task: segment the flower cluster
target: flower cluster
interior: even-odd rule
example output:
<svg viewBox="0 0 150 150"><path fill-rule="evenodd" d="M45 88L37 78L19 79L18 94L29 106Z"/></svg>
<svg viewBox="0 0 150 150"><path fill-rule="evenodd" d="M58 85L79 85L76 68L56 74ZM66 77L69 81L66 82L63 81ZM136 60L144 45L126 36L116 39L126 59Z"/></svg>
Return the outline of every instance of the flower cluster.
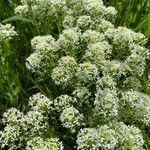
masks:
<svg viewBox="0 0 150 150"><path fill-rule="evenodd" d="M77 102L76 98L71 97L67 95L62 95L60 96L55 99L54 100L53 102L55 110L58 112L60 112L64 109L70 107L75 103Z"/></svg>
<svg viewBox="0 0 150 150"><path fill-rule="evenodd" d="M95 95L95 100L94 102L96 114L107 118L109 117L113 117L114 119L118 114L118 107L119 109L117 94L115 90L111 90L106 88L103 90L98 90L96 94Z"/></svg>
<svg viewBox="0 0 150 150"><path fill-rule="evenodd" d="M34 149L43 149L50 150L51 148L55 150L62 150L63 148L62 143L59 142L57 138L52 138L42 139L43 135L48 131L50 127L49 128L48 118L46 114L49 112L49 115L52 110L52 104L53 102L44 95L40 93L37 93L29 98L29 103L30 109L27 113L23 113L18 110L14 108L9 109L8 111L3 114L3 116L2 120L5 127L0 133L0 144L1 148L4 148L8 146L10 149L15 150L19 148L26 147L27 150Z"/></svg>
<svg viewBox="0 0 150 150"><path fill-rule="evenodd" d="M143 145L144 144L143 137L140 130L137 128L133 126L127 126L121 122L120 123L116 122L118 123L112 123L110 126L106 125L101 126L96 128L85 128L80 130L77 136L77 148L78 150L91 149L93 150L102 149L112 150L117 149L115 150L130 149L130 150L139 149L144 150Z"/></svg>
<svg viewBox="0 0 150 150"><path fill-rule="evenodd" d="M123 95L122 97L121 106L122 110L121 108L121 113L123 118L129 120L133 122L138 122L143 123L148 126L150 125L150 96L147 95L133 90L129 90L131 91L127 91L122 94Z"/></svg>
<svg viewBox="0 0 150 150"><path fill-rule="evenodd" d="M79 65L77 69L77 75L76 75L78 79L79 83L80 81L86 83L87 82L91 82L96 79L97 76L99 75L97 66L96 65L91 63L92 62L86 62L79 64Z"/></svg>
<svg viewBox="0 0 150 150"><path fill-rule="evenodd" d="M46 150L63 150L63 146L61 142L58 141L60 140L56 138L44 139L40 137L35 137L33 138L27 142L26 150L43 150L41 149Z"/></svg>
<svg viewBox="0 0 150 150"><path fill-rule="evenodd" d="M52 36L48 35L49 36L38 36L34 37L31 41L31 46L34 51L26 60L26 67L34 73L35 72L39 74L46 75L47 75L48 71L45 70L50 70L55 64L55 62L58 57L56 54L58 52L58 48L57 44L55 40ZM48 64L49 62L49 66L48 66L44 64Z"/></svg>
<svg viewBox="0 0 150 150"><path fill-rule="evenodd" d="M76 61L73 57L67 56L65 56L61 58L58 63L58 66L52 70L52 74L51 76L52 78L55 82L55 84L59 85L61 84L68 85L74 76L75 73L77 69L77 65Z"/></svg>
<svg viewBox="0 0 150 150"><path fill-rule="evenodd" d="M10 25L12 24L8 24L4 25L0 24L0 42L5 41L3 40L8 40L13 39L11 38L17 35L16 31L15 31L13 26Z"/></svg>
<svg viewBox="0 0 150 150"><path fill-rule="evenodd" d="M65 108L62 112L60 116L60 120L62 123L63 127L71 129L71 132L75 132L76 131L75 128L77 127L81 127L79 126L83 125L83 118L84 118L82 114L80 114L80 113L76 108L72 107L67 107L69 108Z"/></svg>
<svg viewBox="0 0 150 150"><path fill-rule="evenodd" d="M38 94L35 94L29 98L29 105L32 109L33 110L41 111L46 112L48 112L54 108L52 108L52 104L53 104L51 100L44 95L40 93L36 93Z"/></svg>

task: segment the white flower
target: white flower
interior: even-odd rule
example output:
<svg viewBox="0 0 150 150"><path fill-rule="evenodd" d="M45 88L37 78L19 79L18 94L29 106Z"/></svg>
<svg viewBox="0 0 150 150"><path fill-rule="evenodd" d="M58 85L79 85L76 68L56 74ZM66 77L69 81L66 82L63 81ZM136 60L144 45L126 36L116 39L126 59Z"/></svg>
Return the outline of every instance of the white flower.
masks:
<svg viewBox="0 0 150 150"><path fill-rule="evenodd" d="M115 60L111 60L113 61L107 61L105 65L102 69L103 69L103 74L105 74L103 75L108 74L113 77L117 77L118 78L122 76L120 75L126 76L126 74L131 72L131 70L128 64L124 62Z"/></svg>
<svg viewBox="0 0 150 150"><path fill-rule="evenodd" d="M13 124L11 125L15 124L19 124L21 119L22 119L23 115L23 113L21 113L18 109L14 108L11 108L7 110L3 115L3 116L2 120L3 124Z"/></svg>
<svg viewBox="0 0 150 150"><path fill-rule="evenodd" d="M93 128L83 128L85 129L81 129L78 134L77 137L76 144L77 142L77 150L90 150L88 149L92 150L96 150L96 148L94 148L97 144L97 140L98 134L97 130Z"/></svg>
<svg viewBox="0 0 150 150"><path fill-rule="evenodd" d="M131 91L124 92L122 95L122 99L120 109L121 107L121 113L124 119L128 119L128 121L135 122L143 123L148 126L150 125L150 96L147 95L139 92L138 91L130 90Z"/></svg>
<svg viewBox="0 0 150 150"><path fill-rule="evenodd" d="M103 77L98 79L96 83L97 83L96 87L97 91L101 89L107 88L111 89L115 89L116 87L116 83L114 79L110 76L108 75L107 75L103 76Z"/></svg>
<svg viewBox="0 0 150 150"><path fill-rule="evenodd" d="M73 96L74 96L78 99L79 99L78 105L82 105L81 106L85 104L85 103L88 104L89 102L90 96L91 98L91 93L88 88L87 88L83 86L78 86L78 88L77 86L73 92L72 91Z"/></svg>
<svg viewBox="0 0 150 150"><path fill-rule="evenodd" d="M34 110L45 112L48 112L54 108L52 108L52 104L53 102L48 98L44 95L40 93L39 93L32 95L29 99L29 106L31 106L31 109Z"/></svg>
<svg viewBox="0 0 150 150"><path fill-rule="evenodd" d="M130 47L131 51L131 55L126 58L125 62L131 67L132 71L133 74L135 75L142 76L144 72L146 63L146 59L150 58L149 57L149 53L150 54L148 49L145 48L141 46L137 45L133 44L135 45L131 45Z"/></svg>
<svg viewBox="0 0 150 150"><path fill-rule="evenodd" d="M51 35L46 35L48 36L38 36L34 37L31 41L31 45L34 50L36 50L36 52L38 52L42 55L46 55L49 51L49 53L58 51L58 47L57 44L55 40Z"/></svg>
<svg viewBox="0 0 150 150"><path fill-rule="evenodd" d="M22 145L23 147L23 143L21 143L23 139L22 136L21 129L20 131L20 126L16 124L16 125L7 124L7 125L4 129L4 130L0 132L0 142L1 148L4 148L5 146L9 146L10 149L15 150L21 147ZM19 144L16 144L17 143Z"/></svg>
<svg viewBox="0 0 150 150"><path fill-rule="evenodd" d="M78 127L82 125L83 125L83 115L81 114L80 113L76 108L72 107L69 107L65 108L62 112L60 116L60 121L62 122L62 126L66 128L71 129L72 132L75 132L76 127Z"/></svg>
<svg viewBox="0 0 150 150"><path fill-rule="evenodd" d="M16 31L15 31L13 26L11 26L11 24L2 25L0 22L0 42L2 42L4 40L8 40L13 39L11 38L17 35Z"/></svg>
<svg viewBox="0 0 150 150"><path fill-rule="evenodd" d="M92 64L89 62L86 62L79 64L79 66L78 66L76 75L78 79L79 82L83 82L86 83L94 81L98 75L99 74L98 69L96 65Z"/></svg>
<svg viewBox="0 0 150 150"><path fill-rule="evenodd" d="M54 98L54 103L53 101L55 109L59 112L60 112L64 109L71 106L73 104L77 102L76 98L73 98L67 95L62 95L60 96L55 99Z"/></svg>
<svg viewBox="0 0 150 150"><path fill-rule="evenodd" d="M55 84L59 85L64 84L64 85L68 85L74 76L77 66L76 60L72 57L68 56L65 56L61 58L58 63L58 66L52 70L51 78L54 80Z"/></svg>
<svg viewBox="0 0 150 150"><path fill-rule="evenodd" d="M108 126L106 125L102 125L104 126L100 126L98 129L99 136L98 139L98 144L100 148L108 150L112 150L115 149L116 146L118 142L118 138L117 140L115 131Z"/></svg>
<svg viewBox="0 0 150 150"><path fill-rule="evenodd" d="M15 10L15 14L18 14L22 16L23 15L24 16L28 15L29 10L29 6L27 5L20 5L16 7Z"/></svg>
<svg viewBox="0 0 150 150"><path fill-rule="evenodd" d="M63 23L63 27L66 29L72 28L74 26L75 18L72 16L70 15L68 15L64 17Z"/></svg>
<svg viewBox="0 0 150 150"><path fill-rule="evenodd" d="M110 6L108 7L106 7L104 14L106 18L111 19L109 18L113 19L113 16L114 18L117 14L117 11L114 7Z"/></svg>
<svg viewBox="0 0 150 150"><path fill-rule="evenodd" d="M105 34L106 34L108 38L112 40L112 44L115 45L119 46L123 48L124 48L132 44L141 44L139 45L145 44L146 40L145 36L141 33L137 33L132 30L125 27L119 27L116 29L108 29Z"/></svg>
<svg viewBox="0 0 150 150"><path fill-rule="evenodd" d="M35 137L30 140L28 141L27 142L26 150L63 150L63 146L62 143L61 141L60 143L58 138L50 138L44 139L40 137Z"/></svg>
<svg viewBox="0 0 150 150"><path fill-rule="evenodd" d="M43 58L44 57L40 54L36 52L32 53L26 60L26 65L27 69L31 70L31 72L38 72L40 70L41 66L41 62Z"/></svg>
<svg viewBox="0 0 150 150"><path fill-rule="evenodd" d="M143 145L144 145L144 141L141 131L136 127L132 126L128 126L126 125L122 122L118 122L113 125L113 127L116 133L118 141L118 142L117 146L118 144L117 150L124 150L122 149L127 150L127 149L134 150L144 150Z"/></svg>
<svg viewBox="0 0 150 150"><path fill-rule="evenodd" d="M47 118L44 116L42 112L36 111L30 111L22 118L21 122L21 126L26 136L30 136L41 135L47 130L48 126Z"/></svg>
<svg viewBox="0 0 150 150"><path fill-rule="evenodd" d="M82 2L85 2L83 4L85 12L93 16L95 16L103 14L104 9L105 11L105 6L103 5L103 1L101 0L87 0Z"/></svg>
<svg viewBox="0 0 150 150"><path fill-rule="evenodd" d="M115 90L111 90L106 88L107 89L102 90L98 90L96 94L95 95L95 100L94 102L96 115L101 116L107 118L107 117L116 118L114 117L118 116L118 111L119 107L118 102L117 94Z"/></svg>
<svg viewBox="0 0 150 150"><path fill-rule="evenodd" d="M87 60L89 60L93 63L97 65L100 70L101 70L101 68L105 65L106 59L110 57L111 56L112 48L108 43L109 42L103 41L105 42L99 42L89 45L87 50L86 51L84 56L85 60L89 61Z"/></svg>
<svg viewBox="0 0 150 150"><path fill-rule="evenodd" d="M89 27L92 22L91 17L89 16L80 16L77 21L77 27L79 27L79 28L84 30L89 28Z"/></svg>
<svg viewBox="0 0 150 150"><path fill-rule="evenodd" d="M69 54L74 55L76 54L76 49L78 48L80 39L80 34L78 30L76 29L78 28L73 28L69 29L63 30L63 33L59 35L58 42L58 44L62 50L67 54L65 55L71 55Z"/></svg>
<svg viewBox="0 0 150 150"><path fill-rule="evenodd" d="M103 41L105 39L104 35L99 32L98 32L94 30L87 30L87 31L83 33L82 38L83 42L85 42L89 45L93 43L95 43Z"/></svg>

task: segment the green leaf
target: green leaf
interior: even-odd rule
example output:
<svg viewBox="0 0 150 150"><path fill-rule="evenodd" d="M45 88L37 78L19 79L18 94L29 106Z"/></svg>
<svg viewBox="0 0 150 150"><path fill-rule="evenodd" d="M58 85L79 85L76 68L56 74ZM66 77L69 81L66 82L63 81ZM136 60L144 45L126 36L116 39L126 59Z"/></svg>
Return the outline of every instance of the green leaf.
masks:
<svg viewBox="0 0 150 150"><path fill-rule="evenodd" d="M34 24L35 23L31 20L23 17L17 16L13 16L11 17L6 19L1 22L3 23L7 23L13 21L17 21L17 20L30 23Z"/></svg>

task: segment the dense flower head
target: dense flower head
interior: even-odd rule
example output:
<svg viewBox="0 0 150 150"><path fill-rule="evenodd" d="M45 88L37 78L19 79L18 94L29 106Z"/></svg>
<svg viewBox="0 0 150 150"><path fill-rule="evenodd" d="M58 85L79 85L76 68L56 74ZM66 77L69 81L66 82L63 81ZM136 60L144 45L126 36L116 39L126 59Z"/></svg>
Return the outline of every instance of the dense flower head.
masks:
<svg viewBox="0 0 150 150"><path fill-rule="evenodd" d="M77 21L77 27L78 27L82 29L84 29L84 30L89 28L91 23L92 23L91 17L89 16L80 16Z"/></svg>
<svg viewBox="0 0 150 150"><path fill-rule="evenodd" d="M113 127L116 133L116 136L118 140L118 145L117 149L120 150L125 149L129 149L134 150L139 149L144 150L143 146L144 142L142 134L139 128L138 128L134 126L128 126L123 123L124 122L118 122L120 123L115 123L114 122ZM121 148L120 146L121 144Z"/></svg>
<svg viewBox="0 0 150 150"><path fill-rule="evenodd" d="M6 148L4 147L9 146L12 150L16 150L16 149L21 147L22 146L21 141L22 143L22 136L20 128L20 126L16 125L18 124L14 125L8 124L4 129L1 133L0 131L0 144L1 148ZM19 144L16 144L17 143Z"/></svg>
<svg viewBox="0 0 150 150"><path fill-rule="evenodd" d="M27 5L20 5L16 7L15 10L15 14L19 14L21 16L27 16L29 12L29 6Z"/></svg>
<svg viewBox="0 0 150 150"><path fill-rule="evenodd" d="M85 83L88 82L93 82L91 81L95 80L98 75L98 69L96 65L89 62L85 62L80 64L79 65L77 69L77 73L76 74L78 75L76 75L79 81L80 83L80 81Z"/></svg>
<svg viewBox="0 0 150 150"><path fill-rule="evenodd" d="M97 137L97 133L96 129L92 128L84 128L80 130L77 136L77 142L76 140L77 144L77 149L80 150L89 149L94 149L92 150L96 149L94 148L97 143L96 139Z"/></svg>
<svg viewBox="0 0 150 150"><path fill-rule="evenodd" d="M19 124L22 117L23 117L23 113L21 113L18 109L14 108L11 108L7 110L3 115L3 116L2 120L3 124Z"/></svg>
<svg viewBox="0 0 150 150"><path fill-rule="evenodd" d="M37 110L45 112L48 112L54 108L52 108L52 104L53 102L48 98L44 95L40 93L39 93L32 95L29 99L29 106L30 106L32 110Z"/></svg>
<svg viewBox="0 0 150 150"><path fill-rule="evenodd" d="M69 107L65 108L62 112L60 116L60 121L62 122L62 126L66 128L68 128L73 132L75 132L76 127L80 127L79 126L83 125L83 118L84 118L82 114L80 114L80 113L76 108L72 107Z"/></svg>
<svg viewBox="0 0 150 150"><path fill-rule="evenodd" d="M45 130L46 132L46 130L48 126L47 122L47 118L41 113L43 112L35 111L30 111L28 112L26 113L28 114L24 114L26 115L22 118L21 123L21 125L23 129L24 133L28 134L26 135L29 136L42 135Z"/></svg>
<svg viewBox="0 0 150 150"><path fill-rule="evenodd" d="M55 99L54 100L53 102L55 110L58 110L56 111L61 112L62 110L71 106L75 103L77 102L76 98L71 97L71 96L66 95L62 95L60 96Z"/></svg>
<svg viewBox="0 0 150 150"><path fill-rule="evenodd" d="M121 122L115 122L117 123L113 123L110 125L105 125L99 126L96 128L84 128L80 130L77 136L77 149L80 150L88 149L95 150L99 149L116 150L128 150L126 149L135 150L137 149L144 150L143 145L144 144L143 137L140 130L137 128L133 126L128 126Z"/></svg>
<svg viewBox="0 0 150 150"><path fill-rule="evenodd" d="M89 103L89 100L91 96L91 91L90 93L89 89L84 86L77 86L73 92L72 91L72 95L78 99L79 99L79 105L81 105L81 106L86 103Z"/></svg>
<svg viewBox="0 0 150 150"><path fill-rule="evenodd" d="M109 44L108 42L104 41L103 42L99 42L89 45L87 50L85 52L84 59L88 61L89 60L93 63L97 65L100 71L103 68L106 62L106 59L110 58L112 50L112 48Z"/></svg>
<svg viewBox="0 0 150 150"><path fill-rule="evenodd" d="M63 150L63 146L61 142L60 143L58 138L54 138L44 139L40 137L35 137L33 138L27 142L26 150Z"/></svg>
<svg viewBox="0 0 150 150"><path fill-rule="evenodd" d="M13 39L11 38L17 35L16 31L15 31L13 26L10 24L5 24L7 25L0 24L0 42L2 42L4 40L8 40Z"/></svg>
<svg viewBox="0 0 150 150"><path fill-rule="evenodd" d="M74 76L77 66L76 60L72 57L68 56L65 56L61 58L58 62L58 66L52 70L52 74L51 76L55 83L55 84L59 85L64 84L65 86L65 84L67 85Z"/></svg>
<svg viewBox="0 0 150 150"><path fill-rule="evenodd" d="M104 125L98 128L98 135L99 133L98 138L98 143L99 147L103 148L101 149L106 149L110 150L115 149L116 146L118 142L118 140L117 140L115 131L108 126L106 125Z"/></svg>
<svg viewBox="0 0 150 150"><path fill-rule="evenodd" d="M141 33L137 33L132 30L125 27L119 27L116 29L108 29L106 32L107 37L111 39L112 40L112 44L115 45L122 47L130 46L132 44L139 44L141 45L145 43L146 41L146 37Z"/></svg>
<svg viewBox="0 0 150 150"><path fill-rule="evenodd" d="M108 74L113 77L118 78L122 76L122 75L125 76L126 76L126 74L130 73L131 70L128 64L127 63L115 60L111 60L113 61L107 61L105 65L102 69L103 70L103 74Z"/></svg>
<svg viewBox="0 0 150 150"><path fill-rule="evenodd" d="M56 42L54 38L52 36L48 35L46 36L38 36L34 37L31 41L31 47L42 55L47 54L47 52L53 52L58 51L58 47Z"/></svg>
<svg viewBox="0 0 150 150"><path fill-rule="evenodd" d="M95 110L96 114L107 118L107 117L111 117L115 118L118 114L118 99L116 91L114 90L109 89L105 88L104 90L98 90L96 94L95 95L95 102L94 100Z"/></svg>
<svg viewBox="0 0 150 150"><path fill-rule="evenodd" d="M26 60L26 65L27 69L28 69L34 73L34 72L38 72L38 71L41 67L41 63L43 56L40 54L36 52L32 53Z"/></svg>
<svg viewBox="0 0 150 150"><path fill-rule="evenodd" d="M123 109L121 113L124 118L129 120L133 122L138 122L143 123L148 126L150 125L150 106L149 108L150 102L150 96L147 95L139 92L138 91L130 90L131 91L127 91L122 94L122 109ZM132 119L131 117L132 115Z"/></svg>
<svg viewBox="0 0 150 150"><path fill-rule="evenodd" d="M63 23L62 23L64 28L67 29L72 28L74 26L75 18L71 15L66 15L64 18Z"/></svg>
<svg viewBox="0 0 150 150"><path fill-rule="evenodd" d="M63 31L63 33L59 35L58 41L57 41L59 46L61 50L65 52L66 55L68 55L76 53L77 48L78 49L80 38L80 32L76 29L78 28L70 28L72 29L67 29Z"/></svg>
<svg viewBox="0 0 150 150"><path fill-rule="evenodd" d="M116 83L114 78L108 75L106 75L102 77L97 80L97 84L96 87L97 91L101 89L109 88L110 89L115 89L116 87Z"/></svg>
<svg viewBox="0 0 150 150"><path fill-rule="evenodd" d="M105 36L101 33L98 32L94 30L87 30L87 31L83 33L81 39L82 37L82 41L88 44L88 45L99 42L103 41L105 38Z"/></svg>

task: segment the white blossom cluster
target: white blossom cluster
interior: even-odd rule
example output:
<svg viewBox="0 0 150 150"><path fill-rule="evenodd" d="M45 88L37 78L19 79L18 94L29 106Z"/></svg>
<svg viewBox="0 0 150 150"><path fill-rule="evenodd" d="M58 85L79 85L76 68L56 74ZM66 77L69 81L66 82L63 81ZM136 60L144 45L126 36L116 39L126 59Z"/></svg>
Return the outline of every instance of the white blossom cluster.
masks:
<svg viewBox="0 0 150 150"><path fill-rule="evenodd" d="M101 115L99 116L107 117L105 118L111 117L115 118L118 114L119 105L118 104L118 99L117 94L115 90L111 90L111 89L106 88L103 90L96 91L98 92L95 95L95 100L94 102L96 114Z"/></svg>
<svg viewBox="0 0 150 150"><path fill-rule="evenodd" d="M76 127L79 127L83 125L83 120L84 118L82 114L80 114L80 113L76 108L72 107L68 107L66 108L62 111L62 112L60 116L60 120L62 123L62 125L63 127L71 129L71 132L75 132Z"/></svg>
<svg viewBox="0 0 150 150"><path fill-rule="evenodd" d="M16 31L15 31L13 26L10 24L8 24L4 25L0 24L0 42L4 41L5 39L6 41L12 39L12 37L16 36L17 35Z"/></svg>
<svg viewBox="0 0 150 150"><path fill-rule="evenodd" d="M74 76L75 73L77 69L77 65L76 61L73 57L67 56L65 56L61 58L58 63L58 66L52 70L52 74L51 76L55 83L55 84L59 85L62 84L65 85L63 86L68 85L68 82L70 85L70 82Z"/></svg>
<svg viewBox="0 0 150 150"><path fill-rule="evenodd" d="M51 148L55 150L62 150L63 148L62 143L57 140L59 139L55 138L51 138L45 139L47 140L42 139L43 135L48 131L49 127L48 118L46 114L52 111L52 104L53 102L44 95L40 93L36 93L38 94L35 94L29 98L29 103L30 109L27 113L23 113L18 110L14 108L8 109L8 111L3 114L3 116L2 121L5 126L5 127L2 132L1 130L0 133L0 148L4 148L8 146L10 149L15 150L19 148L22 148L26 146L26 149L33 149L33 150L37 149L41 150L42 149L51 150Z"/></svg>
<svg viewBox="0 0 150 150"><path fill-rule="evenodd" d="M139 122L144 124L148 126L150 125L150 96L139 92L138 91L130 90L131 91L127 91L122 94L123 95L122 98L121 105L122 109L121 112L122 116L126 119L131 120L134 122Z"/></svg>
<svg viewBox="0 0 150 150"><path fill-rule="evenodd" d="M24 114L20 112L20 111L15 108L10 108L10 109L6 111L3 115L3 116L2 120L3 124L7 125L8 124L13 124L11 125L15 124L19 124L21 119L22 119L23 115Z"/></svg>
<svg viewBox="0 0 150 150"><path fill-rule="evenodd" d="M27 145L25 149L28 150L63 150L63 146L61 142L58 141L60 140L56 138L44 139L40 137L35 137L31 139L32 140L27 141Z"/></svg>
<svg viewBox="0 0 150 150"><path fill-rule="evenodd" d="M54 64L54 63L57 58L56 53L58 52L58 48L57 44L55 40L52 36L48 35L46 36L38 36L34 37L31 41L31 46L34 51L26 60L26 67L33 72L35 72L41 74L47 74L47 72L46 70L50 69ZM49 63L49 66L46 66L47 63Z"/></svg>
<svg viewBox="0 0 150 150"><path fill-rule="evenodd" d="M146 41L146 40L145 36L141 33L136 33L132 30L125 27L119 27L116 29L108 29L106 32L107 37L111 39L113 44L114 45L115 45L125 48L127 46L131 46L129 45L136 44L143 45Z"/></svg>
<svg viewBox="0 0 150 150"><path fill-rule="evenodd" d="M110 48L112 48L110 44L109 46L109 43L105 41L101 42L99 42L89 45L88 49L86 51L84 56L85 60L90 60L90 61L98 66L99 70L101 70L104 66L107 60L110 56L112 49Z"/></svg>
<svg viewBox="0 0 150 150"><path fill-rule="evenodd" d="M54 103L54 108L59 114L60 112L60 120L62 124L63 127L70 129L71 132L75 132L77 127L78 127L84 124L83 121L84 118L82 113L81 115L80 113L77 109L72 106L76 103L77 103L77 99L67 95L62 95L60 96L55 99L54 98L53 105Z"/></svg>
<svg viewBox="0 0 150 150"><path fill-rule="evenodd" d="M134 126L128 126L123 123L124 122L118 122L120 123L115 123L114 122L113 127L116 133L116 136L118 140L118 145L117 150L128 149L134 150L138 149L140 150L144 150L143 146L144 142L143 136L142 133L139 128L138 128Z"/></svg>
<svg viewBox="0 0 150 150"><path fill-rule="evenodd" d="M84 86L77 86L73 92L72 91L72 95L78 99L79 99L80 103L78 105L82 107L84 104L89 104L90 96L91 98L91 93L88 88L87 88Z"/></svg>
<svg viewBox="0 0 150 150"><path fill-rule="evenodd" d="M96 79L96 78L99 74L98 69L96 65L91 63L92 62L86 62L79 64L79 65L77 69L76 75L79 82L85 82L83 83L90 82L91 82Z"/></svg>
<svg viewBox="0 0 150 150"><path fill-rule="evenodd" d="M143 145L144 144L143 137L140 130L137 128L133 126L127 126L123 123L121 122L117 123L113 123L111 126L105 125L95 128L84 128L80 130L77 136L77 149L79 150L83 150L87 149L94 150L102 149L107 150L125 150L129 149L131 150L135 150L139 149L140 150L144 150Z"/></svg>
<svg viewBox="0 0 150 150"><path fill-rule="evenodd" d="M33 110L41 111L46 112L48 112L52 110L53 109L52 106L53 102L48 98L44 95L40 93L39 93L32 95L29 99L29 105L32 109Z"/></svg>
<svg viewBox="0 0 150 150"><path fill-rule="evenodd" d="M65 51L63 52L67 55L71 55L72 56L77 53L76 51L78 48L80 40L80 32L76 29L78 28L73 28L64 30L63 29L63 33L59 35L58 41L57 41L60 48L60 50Z"/></svg>
<svg viewBox="0 0 150 150"><path fill-rule="evenodd" d="M75 103L77 102L76 98L71 97L71 96L66 95L62 95L60 96L55 99L54 100L53 102L55 110L59 112L63 111L63 109L70 107Z"/></svg>
<svg viewBox="0 0 150 150"><path fill-rule="evenodd" d="M25 137L30 135L31 137L37 135L42 135L44 131L45 132L47 130L48 126L47 119L41 112L37 111L28 111L27 114L25 114L21 121L21 126Z"/></svg>

